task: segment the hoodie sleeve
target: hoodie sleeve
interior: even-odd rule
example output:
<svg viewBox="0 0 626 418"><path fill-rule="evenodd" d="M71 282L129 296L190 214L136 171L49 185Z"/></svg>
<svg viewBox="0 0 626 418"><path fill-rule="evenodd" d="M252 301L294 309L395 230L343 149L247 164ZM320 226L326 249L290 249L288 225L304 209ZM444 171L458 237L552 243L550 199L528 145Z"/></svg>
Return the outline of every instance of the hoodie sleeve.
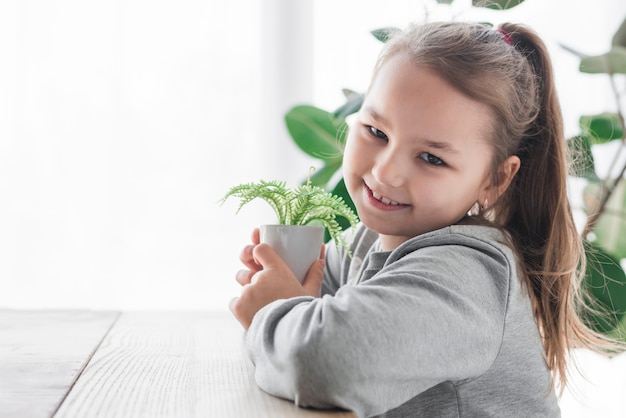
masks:
<svg viewBox="0 0 626 418"><path fill-rule="evenodd" d="M340 287L333 295L327 294L320 298L301 297L277 301L258 311L247 334L247 345L250 356L256 367L255 378L258 385L265 391L276 396L292 400L300 406L323 408L338 407L354 411L359 416L377 415L400 405L422 392L444 381L470 379L485 372L494 361L501 343L511 275L510 261L495 247L476 240L465 239L462 245L452 239L448 244L428 245L391 255L383 267L364 282Z"/></svg>

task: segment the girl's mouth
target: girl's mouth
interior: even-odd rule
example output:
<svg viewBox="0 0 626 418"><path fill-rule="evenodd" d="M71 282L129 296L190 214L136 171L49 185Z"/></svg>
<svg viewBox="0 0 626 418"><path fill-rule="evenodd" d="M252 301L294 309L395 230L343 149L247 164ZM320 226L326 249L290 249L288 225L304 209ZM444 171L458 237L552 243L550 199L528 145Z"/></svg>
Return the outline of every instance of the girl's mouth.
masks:
<svg viewBox="0 0 626 418"><path fill-rule="evenodd" d="M374 191L364 182L364 190L367 196L369 202L374 206L380 209L387 210L392 210L405 208L411 205L401 203L390 199L386 197L381 195Z"/></svg>
<svg viewBox="0 0 626 418"><path fill-rule="evenodd" d="M372 196L377 200L382 202L386 204L393 205L398 205L401 203L393 201L382 196L372 190Z"/></svg>

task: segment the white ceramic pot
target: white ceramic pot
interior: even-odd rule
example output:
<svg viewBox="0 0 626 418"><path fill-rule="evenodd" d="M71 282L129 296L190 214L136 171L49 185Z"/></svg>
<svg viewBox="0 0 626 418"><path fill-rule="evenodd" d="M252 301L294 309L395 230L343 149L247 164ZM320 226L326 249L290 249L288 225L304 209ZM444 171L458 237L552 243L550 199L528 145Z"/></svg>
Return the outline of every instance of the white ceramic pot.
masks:
<svg viewBox="0 0 626 418"><path fill-rule="evenodd" d="M260 242L269 244L290 268L298 280L302 283L312 263L319 258L321 247L323 242L324 230L323 226L264 225L260 227Z"/></svg>

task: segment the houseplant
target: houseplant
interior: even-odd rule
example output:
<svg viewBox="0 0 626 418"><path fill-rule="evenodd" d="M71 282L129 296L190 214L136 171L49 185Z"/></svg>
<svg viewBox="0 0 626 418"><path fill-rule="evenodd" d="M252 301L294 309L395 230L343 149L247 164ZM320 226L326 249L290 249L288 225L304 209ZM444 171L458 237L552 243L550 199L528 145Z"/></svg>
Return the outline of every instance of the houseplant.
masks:
<svg viewBox="0 0 626 418"><path fill-rule="evenodd" d="M626 162L619 158L626 150L626 140L622 107L623 98L616 82L617 78L626 75L626 19L614 35L610 49L606 54L590 56L579 52L568 46L563 47L580 58L580 72L591 74L602 74L609 77L616 102L616 111L580 117L580 134L567 140L575 158L572 175L583 179L587 184L583 192L584 207L580 208L587 217L582 233L588 261L583 286L589 290L590 298L587 302L594 308L586 320L593 328L626 341L626 275L619 261L626 259L626 190L623 179L626 168ZM344 199L348 205L353 205L342 178L336 175L341 169L347 117L360 109L364 95L355 91L344 89L346 102L334 111L328 111L306 104L292 107L285 116L286 126L295 144L305 153L321 162L321 167L310 180L314 185L325 188ZM597 175L596 164L592 150L614 146L620 144L606 176L602 179ZM516 0L473 0L473 6L505 10L524 2ZM371 32L378 39L384 43L396 28L382 28ZM437 3L451 4L454 0L438 0Z"/></svg>
<svg viewBox="0 0 626 418"><path fill-rule="evenodd" d="M260 227L260 240L272 246L294 273L300 281L304 280L309 267L319 256L325 228L335 245L342 246L349 252L348 246L342 234L342 229L338 223L338 218L344 219L350 226L356 226L358 219L354 212L341 197L334 195L319 187L311 184L310 175L307 183L293 188L288 188L286 182L273 180L241 184L231 188L222 199L222 203L233 196L240 199L237 213L247 204L256 199L264 200L271 206L277 217L278 225L264 225Z"/></svg>
<svg viewBox="0 0 626 418"><path fill-rule="evenodd" d="M619 260L626 260L626 197L624 183L624 175L626 171L626 161L620 157L626 149L626 138L624 126L623 93L618 86L626 74L626 18L613 36L609 51L598 56L590 56L580 52L569 46L561 45L566 49L580 58L579 72L608 76L615 103L615 110L592 115L584 115L579 118L580 134L567 140L574 156L573 175L582 179L587 183L583 191L584 211L586 215L586 221L581 233L585 241L588 262L586 282L600 311L606 311L610 315L595 315L590 318L590 322L596 329L626 341L626 274ZM614 147L605 175L601 178L598 173L593 151L600 151Z"/></svg>

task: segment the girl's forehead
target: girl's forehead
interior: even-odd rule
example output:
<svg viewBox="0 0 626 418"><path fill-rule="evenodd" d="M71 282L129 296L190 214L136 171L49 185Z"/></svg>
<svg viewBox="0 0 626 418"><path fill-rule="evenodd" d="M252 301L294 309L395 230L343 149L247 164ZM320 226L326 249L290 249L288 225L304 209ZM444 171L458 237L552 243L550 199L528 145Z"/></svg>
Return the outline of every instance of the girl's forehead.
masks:
<svg viewBox="0 0 626 418"><path fill-rule="evenodd" d="M484 150L484 146L489 146L494 116L490 107L462 93L430 67L416 64L406 56L398 55L390 58L383 63L374 77L364 101L361 113L388 134L416 139L420 142L447 144L444 148L461 150L471 146L479 146Z"/></svg>
<svg viewBox="0 0 626 418"><path fill-rule="evenodd" d="M396 104L399 110L421 112L440 112L454 119L467 119L466 113L477 113L481 115L476 121L481 123L491 118L493 112L489 106L468 96L448 81L437 71L431 67L413 62L410 58L404 55L395 55L384 62L374 76L365 99L364 104L374 105L383 116L386 107L393 108ZM389 105L378 108L384 104Z"/></svg>

